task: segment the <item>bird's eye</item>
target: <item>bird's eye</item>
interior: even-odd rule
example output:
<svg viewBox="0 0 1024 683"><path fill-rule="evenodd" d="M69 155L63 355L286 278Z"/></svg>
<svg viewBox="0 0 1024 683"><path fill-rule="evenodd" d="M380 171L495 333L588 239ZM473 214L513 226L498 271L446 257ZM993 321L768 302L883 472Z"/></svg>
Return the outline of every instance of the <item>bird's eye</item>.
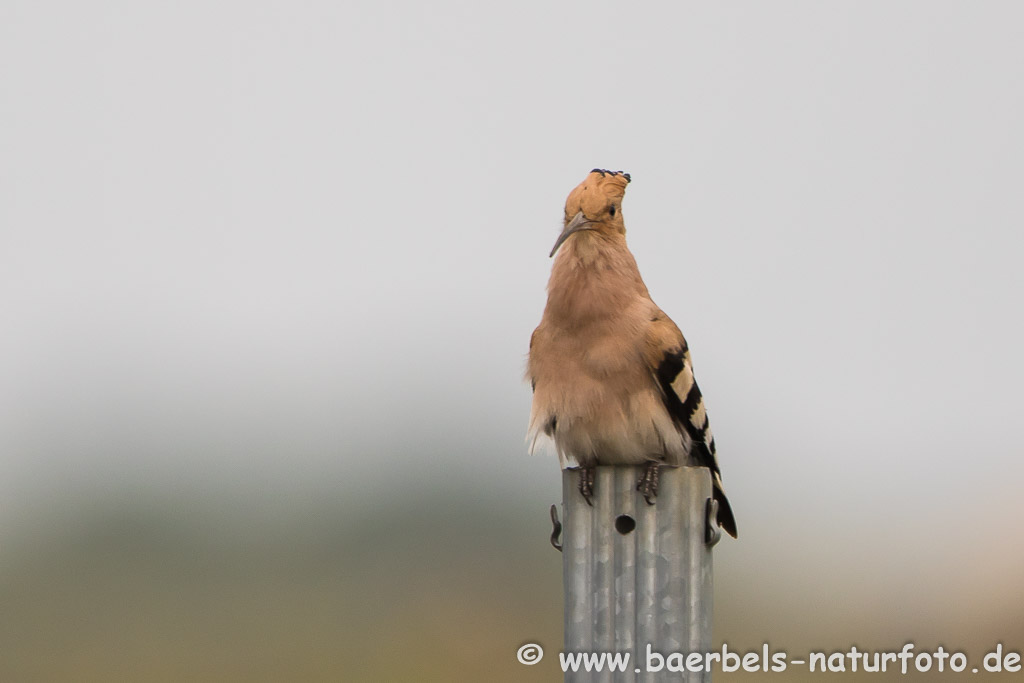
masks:
<svg viewBox="0 0 1024 683"><path fill-rule="evenodd" d="M612 217L614 217L616 212L616 208L614 204L609 208L609 212Z"/></svg>

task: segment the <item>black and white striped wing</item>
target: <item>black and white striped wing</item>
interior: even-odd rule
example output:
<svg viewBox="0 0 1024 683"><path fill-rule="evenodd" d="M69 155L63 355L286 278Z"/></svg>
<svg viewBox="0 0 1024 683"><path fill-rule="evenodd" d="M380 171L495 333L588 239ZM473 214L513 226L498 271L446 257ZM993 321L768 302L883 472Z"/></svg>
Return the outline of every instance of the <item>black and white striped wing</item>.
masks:
<svg viewBox="0 0 1024 683"><path fill-rule="evenodd" d="M729 502L725 495L716 454L715 440L711 430L703 397L695 380L688 345L680 336L680 345L665 352L656 370L656 377L661 389L665 406L675 423L690 436L692 441L691 454L697 462L711 469L714 487L714 498L719 502L718 522L731 536L736 537L736 524Z"/></svg>

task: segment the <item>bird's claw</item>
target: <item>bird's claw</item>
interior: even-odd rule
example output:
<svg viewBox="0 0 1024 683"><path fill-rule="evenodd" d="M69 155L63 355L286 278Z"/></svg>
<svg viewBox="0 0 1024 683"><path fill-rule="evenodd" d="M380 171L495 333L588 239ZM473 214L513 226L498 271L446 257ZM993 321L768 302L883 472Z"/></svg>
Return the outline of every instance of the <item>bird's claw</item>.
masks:
<svg viewBox="0 0 1024 683"><path fill-rule="evenodd" d="M580 470L579 491L589 506L593 507L593 493L595 474L595 467L582 467Z"/></svg>
<svg viewBox="0 0 1024 683"><path fill-rule="evenodd" d="M657 496L660 477L660 464L653 462L649 462L644 472L637 485L636 489L640 491L648 505L654 505L654 500Z"/></svg>

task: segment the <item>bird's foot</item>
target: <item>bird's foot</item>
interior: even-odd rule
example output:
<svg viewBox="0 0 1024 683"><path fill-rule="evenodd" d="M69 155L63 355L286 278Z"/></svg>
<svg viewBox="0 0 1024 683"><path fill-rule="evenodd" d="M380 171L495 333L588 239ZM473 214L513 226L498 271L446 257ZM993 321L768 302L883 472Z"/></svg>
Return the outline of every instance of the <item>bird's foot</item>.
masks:
<svg viewBox="0 0 1024 683"><path fill-rule="evenodd" d="M590 467L581 467L580 471L579 490L589 506L593 506L593 491L596 468L592 466Z"/></svg>
<svg viewBox="0 0 1024 683"><path fill-rule="evenodd" d="M641 492L646 502L650 505L654 505L654 500L657 496L660 477L660 464L656 462L648 462L645 470L637 485L636 489Z"/></svg>

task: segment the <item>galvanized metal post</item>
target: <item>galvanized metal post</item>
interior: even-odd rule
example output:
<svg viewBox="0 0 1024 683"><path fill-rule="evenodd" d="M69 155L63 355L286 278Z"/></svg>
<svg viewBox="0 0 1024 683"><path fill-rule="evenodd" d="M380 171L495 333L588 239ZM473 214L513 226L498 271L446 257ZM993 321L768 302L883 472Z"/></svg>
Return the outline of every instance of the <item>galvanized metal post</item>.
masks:
<svg viewBox="0 0 1024 683"><path fill-rule="evenodd" d="M563 554L565 651L576 653L630 653L629 667L623 672L565 672L565 682L650 683L665 681L710 682L710 672L647 671L648 649L666 658L673 653L705 653L711 649L712 577L712 546L718 535L709 541L707 523L712 492L709 470L699 467L662 468L656 504L648 505L635 487L644 470L642 466L601 466L596 471L592 507L578 492L580 471L572 468L563 472L563 504L562 548Z"/></svg>

